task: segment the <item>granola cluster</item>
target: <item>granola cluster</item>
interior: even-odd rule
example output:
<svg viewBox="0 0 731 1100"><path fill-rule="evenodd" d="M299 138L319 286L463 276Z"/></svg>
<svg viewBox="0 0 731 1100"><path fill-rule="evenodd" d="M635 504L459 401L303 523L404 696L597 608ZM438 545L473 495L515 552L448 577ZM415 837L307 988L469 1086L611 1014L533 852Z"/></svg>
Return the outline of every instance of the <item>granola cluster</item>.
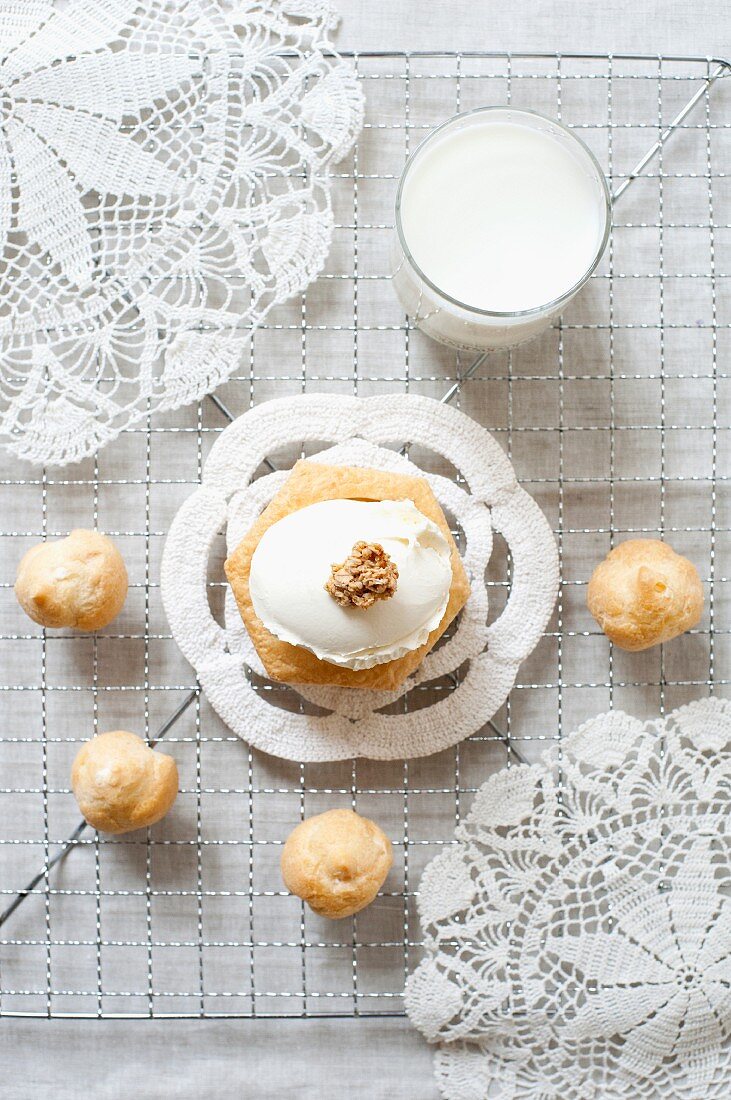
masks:
<svg viewBox="0 0 731 1100"><path fill-rule="evenodd" d="M395 593L398 579L398 569L380 544L358 541L354 545L349 556L341 563L332 565L331 574L324 587L340 606L346 607L353 606L364 610L372 606L377 600L390 598Z"/></svg>

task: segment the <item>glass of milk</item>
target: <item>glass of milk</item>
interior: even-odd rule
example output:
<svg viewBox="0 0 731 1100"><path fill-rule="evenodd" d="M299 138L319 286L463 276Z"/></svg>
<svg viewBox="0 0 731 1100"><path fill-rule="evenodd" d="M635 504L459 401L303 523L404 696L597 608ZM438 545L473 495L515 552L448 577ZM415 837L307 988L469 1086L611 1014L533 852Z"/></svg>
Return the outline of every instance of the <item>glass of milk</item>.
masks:
<svg viewBox="0 0 731 1100"><path fill-rule="evenodd" d="M410 157L401 178L396 203L393 280L399 299L415 324L438 341L459 348L484 350L512 346L542 332L586 283L602 256L611 227L611 200L604 173L587 146L562 124L527 110L508 107L485 107L455 116L434 130Z"/></svg>

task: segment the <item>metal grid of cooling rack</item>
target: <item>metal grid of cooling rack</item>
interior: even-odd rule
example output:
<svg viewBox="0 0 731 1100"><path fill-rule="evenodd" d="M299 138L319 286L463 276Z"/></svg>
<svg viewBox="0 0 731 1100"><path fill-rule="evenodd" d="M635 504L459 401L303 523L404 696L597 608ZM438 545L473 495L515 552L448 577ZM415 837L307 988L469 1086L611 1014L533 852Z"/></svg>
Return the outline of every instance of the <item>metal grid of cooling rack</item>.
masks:
<svg viewBox="0 0 731 1100"><path fill-rule="evenodd" d="M365 1015L399 1013L404 976L418 960L421 940L413 902L422 867L447 843L483 779L515 757L531 759L583 719L611 705L645 716L715 690L728 693L731 382L727 370L731 317L727 270L731 165L728 63L689 58L463 54L361 55L354 58L368 101L366 128L351 158L335 171L336 231L326 270L304 296L279 309L254 336L239 375L200 405L147 419L94 458L67 469L36 472L4 460L2 516L0 806L0 1015L175 1016ZM409 390L453 401L495 433L556 529L564 578L554 618L493 726L439 756L409 762L295 765L259 754L232 736L208 707L168 633L157 585L160 549L171 517L199 479L205 455L228 419L270 396L313 390L363 394ZM439 347L408 328L388 284L388 247L396 183L407 154L432 126L460 108L508 102L552 114L577 129L605 167L618 200L611 245L590 285L553 329L528 346L475 359ZM613 651L585 612L584 588L592 567L616 540L631 533L663 535L696 562L707 586L706 613L698 628L671 646L634 655ZM94 638L43 632L21 616L11 593L15 564L35 541L94 524L114 535L129 564L132 589L122 616ZM277 868L281 843L299 818L344 803L378 820L394 841L395 865L376 903L352 920L329 925L284 893ZM69 785L70 764L80 742L95 731L117 726L165 738L181 769L181 794L170 817L147 833L109 839L81 829ZM489 576L497 614L509 584L508 563L498 548Z"/></svg>

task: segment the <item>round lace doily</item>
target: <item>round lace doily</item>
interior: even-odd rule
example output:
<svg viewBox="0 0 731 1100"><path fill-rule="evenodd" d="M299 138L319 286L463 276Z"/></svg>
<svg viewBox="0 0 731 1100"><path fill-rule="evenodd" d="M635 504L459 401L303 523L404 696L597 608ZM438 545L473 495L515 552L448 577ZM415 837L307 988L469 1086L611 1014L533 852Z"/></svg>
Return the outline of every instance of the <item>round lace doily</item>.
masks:
<svg viewBox="0 0 731 1100"><path fill-rule="evenodd" d="M304 288L320 270L329 248L332 226L328 171L349 148L362 124L363 101L353 67L334 55L328 36L336 21L328 0L91 0L14 0L0 9L0 437L17 455L35 462L66 463L92 453L142 416L189 402L214 389L236 369L245 343L271 307Z"/></svg>
<svg viewBox="0 0 731 1100"><path fill-rule="evenodd" d="M490 434L470 418L429 398L407 395L355 398L325 395L308 395L266 402L242 416L222 433L205 464L201 487L180 508L169 533L162 562L161 593L174 638L194 668L211 703L233 732L265 751L294 760L319 761L363 756L388 759L427 755L443 749L480 729L506 700L521 662L538 642L555 603L558 580L557 548L548 524L534 501L518 486L512 466ZM253 685L250 673L262 678L266 674L228 590L223 627L212 616L206 586L212 543L222 527L231 552L289 474L285 470L255 478L263 459L286 445L305 443L335 444L312 458L331 464L358 465L421 475L409 459L386 446L409 441L438 453L460 471L463 487L441 476L424 474L446 514L452 517L463 533L463 557L473 590L450 638L435 648L400 689L390 692L311 686L267 692ZM512 558L511 589L506 609L488 626L488 592L484 575L491 554L493 529L503 534ZM453 677L454 689L438 693L439 701L410 711L406 705L386 711L400 699L410 703L415 692L444 676ZM285 692L289 709L276 704Z"/></svg>
<svg viewBox="0 0 731 1100"><path fill-rule="evenodd" d="M458 844L430 863L421 880L419 906L428 955L407 982L406 1003L411 1020L430 1040L441 1043L434 1064L443 1096L456 1100L727 1100L731 1078L731 849L728 826L731 803L731 702L708 699L681 708L666 719L643 723L617 711L591 720L535 766L510 768L492 777L478 792L471 813L457 832Z"/></svg>

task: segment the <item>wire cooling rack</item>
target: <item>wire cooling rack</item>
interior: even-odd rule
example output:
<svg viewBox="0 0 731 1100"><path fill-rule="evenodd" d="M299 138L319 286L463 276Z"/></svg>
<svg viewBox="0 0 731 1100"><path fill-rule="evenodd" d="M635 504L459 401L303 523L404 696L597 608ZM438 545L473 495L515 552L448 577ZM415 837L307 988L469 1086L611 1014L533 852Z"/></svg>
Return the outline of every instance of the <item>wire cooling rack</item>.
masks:
<svg viewBox="0 0 731 1100"><path fill-rule="evenodd" d="M5 458L2 510L0 822L0 1015L87 1016L298 1016L400 1014L403 980L421 955L414 897L423 866L446 844L484 778L516 758L534 760L547 743L610 705L644 717L714 691L728 693L731 388L727 369L731 324L727 271L731 158L728 62L694 58L388 53L354 57L368 101L366 128L350 160L338 168L334 191L337 227L327 269L306 294L275 312L253 337L240 374L213 398L131 429L98 456L73 467L36 473ZM275 395L313 390L365 394L411 390L454 402L494 432L556 529L563 579L555 616L494 725L448 752L413 762L293 765L250 750L216 719L171 639L159 600L159 555L172 515L200 478L203 459L230 416ZM407 155L427 131L450 114L486 103L513 103L557 116L578 131L605 167L617 202L612 242L590 285L549 333L520 349L475 358L439 347L407 327L388 282L390 233L397 180ZM638 655L613 651L585 610L585 586L593 567L616 540L630 534L661 535L696 562L706 584L706 612L698 628L675 644ZM132 576L128 604L118 620L95 637L41 631L21 615L11 589L20 554L41 538L96 524L119 542ZM336 805L350 805L379 822L394 840L395 865L376 903L352 920L328 924L283 891L278 867L281 844L297 820ZM164 737L180 768L181 792L172 814L148 832L113 839L80 828L68 780L77 746L95 731L119 727ZM508 562L498 547L489 577L497 614L509 584ZM214 599L223 585L220 568L210 579Z"/></svg>

